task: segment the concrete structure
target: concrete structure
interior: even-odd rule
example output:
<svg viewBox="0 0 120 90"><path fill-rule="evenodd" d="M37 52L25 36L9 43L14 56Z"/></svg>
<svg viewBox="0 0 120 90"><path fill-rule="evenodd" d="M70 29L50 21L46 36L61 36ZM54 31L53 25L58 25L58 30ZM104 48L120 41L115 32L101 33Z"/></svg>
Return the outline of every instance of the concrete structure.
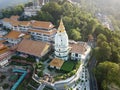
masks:
<svg viewBox="0 0 120 90"><path fill-rule="evenodd" d="M49 2L49 0L33 0L33 6L27 7L24 8L24 15L27 16L31 17L32 16L36 16L38 11L40 11L42 6Z"/></svg>
<svg viewBox="0 0 120 90"><path fill-rule="evenodd" d="M26 32L27 32L30 26L30 22L28 21L16 21L16 23L13 23L12 26L13 26L12 29L17 31Z"/></svg>
<svg viewBox="0 0 120 90"><path fill-rule="evenodd" d="M34 20L28 21L18 21L17 19L17 15L16 17L14 16L16 19L12 19L13 15L12 17L3 19L2 22L3 20L3 25L8 28L13 30L22 32L26 33L27 32L31 34L29 35L31 35L33 40L37 40L49 42L54 42L54 38L57 31L54 27L54 26L51 22L43 21L38 21Z"/></svg>
<svg viewBox="0 0 120 90"><path fill-rule="evenodd" d="M31 34L32 38L32 39L37 40L45 41L50 42L54 42L54 38L57 31L54 27L54 26L51 22L39 21L31 21L31 28L28 32Z"/></svg>
<svg viewBox="0 0 120 90"><path fill-rule="evenodd" d="M70 48L71 48L70 52L70 56L72 60L84 60L88 57L87 52L91 53L90 52L90 48L86 42L70 42L69 45L70 43Z"/></svg>
<svg viewBox="0 0 120 90"><path fill-rule="evenodd" d="M39 0L33 0L33 6L27 7L24 8L24 13L22 13L26 16L30 16L28 17L35 16L36 16L38 11L40 11L41 7L39 3Z"/></svg>
<svg viewBox="0 0 120 90"><path fill-rule="evenodd" d="M16 24L19 17L20 16L11 16L10 18L6 18L2 19L2 22L3 26L9 29L13 29L13 24Z"/></svg>
<svg viewBox="0 0 120 90"><path fill-rule="evenodd" d="M27 32L29 28L30 24L30 22L28 21L18 21L19 17L20 16L11 16L10 18L6 18L2 19L3 26L9 29L10 29L18 31Z"/></svg>
<svg viewBox="0 0 120 90"><path fill-rule="evenodd" d="M65 30L65 28L61 19L60 24L58 28L57 34L55 36L55 48L54 46L55 50L55 58L59 58L64 60L68 60L69 48L68 40L68 36Z"/></svg>

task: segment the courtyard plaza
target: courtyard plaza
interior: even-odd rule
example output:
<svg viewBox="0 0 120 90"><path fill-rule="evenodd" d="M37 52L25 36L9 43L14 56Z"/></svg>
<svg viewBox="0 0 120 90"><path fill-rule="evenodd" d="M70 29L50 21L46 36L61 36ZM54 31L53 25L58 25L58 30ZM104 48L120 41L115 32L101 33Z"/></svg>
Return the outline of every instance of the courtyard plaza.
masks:
<svg viewBox="0 0 120 90"><path fill-rule="evenodd" d="M21 66L11 65L7 65L9 66L6 66L2 68L0 68L0 72L1 76L4 76L4 78L1 77L0 80L0 86L4 86L2 85L7 84L8 86L9 87L3 90L10 90L10 89L14 84L18 78L19 76L19 74L15 73L12 72L12 71L14 68L19 69L25 70L25 67Z"/></svg>
<svg viewBox="0 0 120 90"><path fill-rule="evenodd" d="M37 73L34 73L36 74L32 76L39 82L43 81L47 82L46 81L50 83L56 82L55 81L55 77L59 76L63 77L61 76L68 73L71 71L66 71L65 69L66 67L71 69L68 69L72 71L74 66L75 66L75 62L74 64L73 61L68 61L64 62L59 70L55 68L51 68L50 66L50 62L52 62L52 60L50 59L48 59L43 62L42 63L43 66L40 66L45 68L42 70L43 74L44 75L39 77ZM38 67L40 67L39 64L38 62ZM72 63L72 67L71 65Z"/></svg>

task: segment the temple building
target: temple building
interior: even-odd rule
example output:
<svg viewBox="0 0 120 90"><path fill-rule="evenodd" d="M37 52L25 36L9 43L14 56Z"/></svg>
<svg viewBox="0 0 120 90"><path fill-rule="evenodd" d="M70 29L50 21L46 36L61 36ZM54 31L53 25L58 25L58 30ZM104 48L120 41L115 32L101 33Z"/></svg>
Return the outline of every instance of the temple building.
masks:
<svg viewBox="0 0 120 90"><path fill-rule="evenodd" d="M51 49L51 44L46 42L38 41L31 40L25 39L23 39L20 43L17 48L17 52L21 53L21 54L33 56L36 58L41 58L47 54Z"/></svg>
<svg viewBox="0 0 120 90"><path fill-rule="evenodd" d="M21 41L26 34L21 32L12 30L11 32L10 32L5 36L4 37L7 42L12 45L15 45L19 43L20 41L21 43Z"/></svg>
<svg viewBox="0 0 120 90"><path fill-rule="evenodd" d="M14 53L9 49L10 48L4 45L5 44L0 43L0 68L3 67L9 63L9 61L8 61L12 56Z"/></svg>
<svg viewBox="0 0 120 90"><path fill-rule="evenodd" d="M68 36L65 30L65 28L63 24L62 19L60 22L60 26L59 24L58 30L55 36L55 48L54 46L55 50L55 57L58 58L62 59L63 60L68 60L69 49Z"/></svg>
<svg viewBox="0 0 120 90"><path fill-rule="evenodd" d="M54 27L54 26L51 22L41 21L31 21L31 28L28 32L31 34L32 38L33 39L39 41L53 42L54 42L54 38L57 31Z"/></svg>

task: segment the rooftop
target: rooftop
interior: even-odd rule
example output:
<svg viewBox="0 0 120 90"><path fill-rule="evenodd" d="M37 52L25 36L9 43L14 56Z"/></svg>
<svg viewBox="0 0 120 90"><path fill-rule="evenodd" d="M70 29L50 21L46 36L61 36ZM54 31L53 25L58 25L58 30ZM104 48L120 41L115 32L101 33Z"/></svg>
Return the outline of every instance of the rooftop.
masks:
<svg viewBox="0 0 120 90"><path fill-rule="evenodd" d="M51 35L55 34L57 31L56 29L48 31L44 30L43 30L31 29L33 30L29 30L29 32L36 32L40 34Z"/></svg>
<svg viewBox="0 0 120 90"><path fill-rule="evenodd" d="M16 31L12 30L12 31L8 33L5 37L11 39L17 39L25 35L25 34L18 31Z"/></svg>
<svg viewBox="0 0 120 90"><path fill-rule="evenodd" d="M12 20L18 20L19 18L19 16L17 15L14 16L14 15L9 18Z"/></svg>
<svg viewBox="0 0 120 90"><path fill-rule="evenodd" d="M0 54L2 54L9 50L9 48L3 44L1 42L0 45Z"/></svg>
<svg viewBox="0 0 120 90"><path fill-rule="evenodd" d="M50 47L50 44L46 42L36 41L24 39L25 40L22 40L20 44L18 46L17 51L25 53L31 55L35 56L40 57L44 56L44 53L45 55Z"/></svg>
<svg viewBox="0 0 120 90"><path fill-rule="evenodd" d="M51 22L43 21L33 21L35 20L31 21L31 26L34 27L39 27L49 29L54 28L54 26Z"/></svg>
<svg viewBox="0 0 120 90"><path fill-rule="evenodd" d="M0 55L0 61L9 56L14 53L10 51L7 51L1 54Z"/></svg>
<svg viewBox="0 0 120 90"><path fill-rule="evenodd" d="M15 15L11 16L10 18L5 18L2 20L7 22L12 20L17 21L19 17L18 15L13 16Z"/></svg>
<svg viewBox="0 0 120 90"><path fill-rule="evenodd" d="M81 42L83 43L70 43L71 50L69 51L72 53L74 53L85 54L87 45L85 42Z"/></svg>
<svg viewBox="0 0 120 90"><path fill-rule="evenodd" d="M49 64L51 66L52 66L56 67L61 68L64 62L64 61L58 58L54 58Z"/></svg>
<svg viewBox="0 0 120 90"><path fill-rule="evenodd" d="M12 53L8 47L3 44L0 44L0 61L4 59L6 57L12 54Z"/></svg>
<svg viewBox="0 0 120 90"><path fill-rule="evenodd" d="M38 27L48 29L54 28L54 26L51 22L45 21L38 21L34 20L28 21L20 21L18 20L19 16L11 16L10 18L6 18L2 19L4 22L8 22L12 24L13 26L17 26L21 25L26 26Z"/></svg>

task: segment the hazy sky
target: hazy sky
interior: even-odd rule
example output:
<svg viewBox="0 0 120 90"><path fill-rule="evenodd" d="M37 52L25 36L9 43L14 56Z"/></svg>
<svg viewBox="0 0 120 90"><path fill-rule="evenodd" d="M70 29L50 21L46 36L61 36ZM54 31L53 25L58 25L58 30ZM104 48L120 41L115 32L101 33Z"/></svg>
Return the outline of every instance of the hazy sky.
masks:
<svg viewBox="0 0 120 90"><path fill-rule="evenodd" d="M29 0L0 0L0 9L5 7L14 5L24 3L22 2L27 2Z"/></svg>

